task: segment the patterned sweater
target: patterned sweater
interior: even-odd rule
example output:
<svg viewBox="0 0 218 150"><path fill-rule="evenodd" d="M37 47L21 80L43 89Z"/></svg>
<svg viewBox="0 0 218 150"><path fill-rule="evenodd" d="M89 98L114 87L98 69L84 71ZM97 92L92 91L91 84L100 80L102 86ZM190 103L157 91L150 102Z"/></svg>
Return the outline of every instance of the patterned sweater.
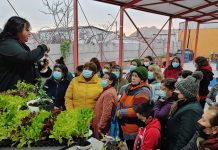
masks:
<svg viewBox="0 0 218 150"><path fill-rule="evenodd" d="M147 84L144 82L139 85L135 86L132 86L131 84L127 86L122 95L118 104L118 109L120 109L121 118L120 121L123 134L125 140L134 140L137 134L139 127L138 129L137 120L137 116L134 109L137 105L142 103L146 103L150 101L151 93L149 88L147 88Z"/></svg>

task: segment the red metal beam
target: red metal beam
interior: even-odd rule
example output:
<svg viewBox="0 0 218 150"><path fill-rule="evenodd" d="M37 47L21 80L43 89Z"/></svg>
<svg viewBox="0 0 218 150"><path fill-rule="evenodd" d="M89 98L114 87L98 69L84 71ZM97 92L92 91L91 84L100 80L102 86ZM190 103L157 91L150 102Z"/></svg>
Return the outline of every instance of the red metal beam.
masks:
<svg viewBox="0 0 218 150"><path fill-rule="evenodd" d="M164 4L172 2L185 1L183 0L173 0L171 1L165 1L152 3L144 4L140 5L138 5L142 7L147 6L153 5Z"/></svg>
<svg viewBox="0 0 218 150"><path fill-rule="evenodd" d="M158 60L161 65L161 61L154 51L153 49L149 44L146 39L141 32L134 22L124 8L123 10L132 23L139 33L145 42L151 50L155 56Z"/></svg>
<svg viewBox="0 0 218 150"><path fill-rule="evenodd" d="M183 67L184 64L184 57L186 45L187 34L188 20L185 21L184 35L182 45L182 56L181 63Z"/></svg>
<svg viewBox="0 0 218 150"><path fill-rule="evenodd" d="M74 56L74 61L73 59L74 63L74 68L75 70L78 65L78 0L74 0L74 6L73 4L74 14L74 48L73 50L74 54L73 52Z"/></svg>
<svg viewBox="0 0 218 150"><path fill-rule="evenodd" d="M195 43L194 54L194 61L197 55L197 50L198 42L199 32L199 28L200 24L198 22L197 26L195 39Z"/></svg>
<svg viewBox="0 0 218 150"><path fill-rule="evenodd" d="M170 53L171 39L171 32L172 22L172 18L170 17L169 21L168 34L168 38L167 47L166 60L166 67L168 67L170 60Z"/></svg>
<svg viewBox="0 0 218 150"><path fill-rule="evenodd" d="M185 14L191 13L192 12L197 11L201 9L205 8L218 4L218 1L213 1L215 2L212 2L208 4L203 5L193 8L189 8L189 10L182 12L178 14L175 15L181 16Z"/></svg>
<svg viewBox="0 0 218 150"><path fill-rule="evenodd" d="M169 19L168 19L159 31L152 40L149 44L151 45L156 38L160 33L166 25L168 23ZM148 45L140 56L140 59L144 54L147 49L148 49Z"/></svg>
<svg viewBox="0 0 218 150"><path fill-rule="evenodd" d="M210 16L211 15L215 15L217 14L214 14L218 12L218 10L213 11L209 12L208 12L202 15L200 15L192 17L192 19L197 19L203 17L207 15Z"/></svg>
<svg viewBox="0 0 218 150"><path fill-rule="evenodd" d="M133 5L138 3L139 2L143 0L133 0L122 7L127 8L129 8L133 6Z"/></svg>
<svg viewBox="0 0 218 150"><path fill-rule="evenodd" d="M204 20L201 20L198 22L203 23L214 20L218 20L218 17L214 18L212 18Z"/></svg>
<svg viewBox="0 0 218 150"><path fill-rule="evenodd" d="M123 10L124 10L121 6L120 8L120 30L119 45L119 63L117 63L121 66L122 66L123 60L123 30L124 18L124 14Z"/></svg>

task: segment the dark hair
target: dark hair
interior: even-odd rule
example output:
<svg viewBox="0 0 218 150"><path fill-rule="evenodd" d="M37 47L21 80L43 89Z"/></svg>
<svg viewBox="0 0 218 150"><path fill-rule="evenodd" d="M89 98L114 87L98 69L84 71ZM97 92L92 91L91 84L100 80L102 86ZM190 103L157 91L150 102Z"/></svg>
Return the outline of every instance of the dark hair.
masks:
<svg viewBox="0 0 218 150"><path fill-rule="evenodd" d="M191 75L192 75L193 72L189 70L183 70L181 74L182 77L185 78Z"/></svg>
<svg viewBox="0 0 218 150"><path fill-rule="evenodd" d="M216 106L213 106L209 107L209 110L214 110L215 111L215 115L213 117L210 121L211 126L214 127L214 126L218 126L218 107Z"/></svg>
<svg viewBox="0 0 218 150"><path fill-rule="evenodd" d="M181 61L179 57L174 57L170 62L169 67L168 65L168 69L174 69L172 65L173 62L176 58L179 62L179 66L176 68L181 68Z"/></svg>
<svg viewBox="0 0 218 150"><path fill-rule="evenodd" d="M109 77L109 80L113 82L112 83L111 85L114 87L116 85L117 81L116 75L112 74L114 73L106 72L105 75L106 73Z"/></svg>
<svg viewBox="0 0 218 150"><path fill-rule="evenodd" d="M175 90L175 83L178 81L175 79L171 78L167 78L161 81L163 82L160 83L163 83L165 87L166 87L170 90Z"/></svg>
<svg viewBox="0 0 218 150"><path fill-rule="evenodd" d="M77 70L80 72L82 72L84 68L84 65L80 65L76 67L76 71Z"/></svg>
<svg viewBox="0 0 218 150"><path fill-rule="evenodd" d="M109 64L110 66L110 70L112 67L112 63L108 62L104 62L104 66L105 64Z"/></svg>
<svg viewBox="0 0 218 150"><path fill-rule="evenodd" d="M58 59L54 61L58 64L62 64L65 65L64 59L65 58L61 57Z"/></svg>
<svg viewBox="0 0 218 150"><path fill-rule="evenodd" d="M68 69L66 65L61 64L57 64L54 66L54 70L56 68L60 68L62 71L64 75L64 78L66 78L68 74Z"/></svg>
<svg viewBox="0 0 218 150"><path fill-rule="evenodd" d="M26 20L23 18L16 16L14 16L10 18L9 19L5 25L3 30L0 34L0 40L5 40L9 38L13 38L18 40L18 38L17 34L23 31L23 30L26 24L26 28L29 29L30 27L30 23Z"/></svg>
<svg viewBox="0 0 218 150"><path fill-rule="evenodd" d="M148 59L152 62L153 62L153 58L150 56L149 56L144 57Z"/></svg>
<svg viewBox="0 0 218 150"><path fill-rule="evenodd" d="M102 71L102 69L99 61L98 58L95 57L93 58L89 61L95 63L97 67L97 71Z"/></svg>
<svg viewBox="0 0 218 150"><path fill-rule="evenodd" d="M88 68L95 73L94 74L98 73L97 72L97 67L95 63L91 62L88 62L84 64L84 69L87 68Z"/></svg>
<svg viewBox="0 0 218 150"><path fill-rule="evenodd" d="M152 116L153 118L154 114L153 108L154 104L152 103L148 103L150 102L146 103L143 103L136 106L135 111L137 113L138 113L143 116L147 118L147 117Z"/></svg>
<svg viewBox="0 0 218 150"><path fill-rule="evenodd" d="M196 58L195 61L195 62L198 66L198 68L200 68L204 66L208 66L209 64L208 60L204 57L202 56L200 56Z"/></svg>

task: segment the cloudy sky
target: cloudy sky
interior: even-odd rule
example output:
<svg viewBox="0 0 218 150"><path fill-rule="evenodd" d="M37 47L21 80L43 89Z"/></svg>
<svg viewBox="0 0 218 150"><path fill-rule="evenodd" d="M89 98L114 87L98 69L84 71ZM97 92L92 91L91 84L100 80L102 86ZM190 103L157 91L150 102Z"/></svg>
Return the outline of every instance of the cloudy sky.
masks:
<svg viewBox="0 0 218 150"><path fill-rule="evenodd" d="M47 26L52 27L54 26L52 17L44 14L39 11L41 10L46 11L46 7L43 5L42 0L10 0L10 1L17 11L21 17L23 17L30 21L32 27L32 31L35 32L43 27ZM104 24L109 24L113 22L113 18L106 14L110 14L115 17L119 10L119 7L117 6L97 2L93 0L79 0L80 4L81 4L90 23L92 25L100 27ZM160 29L167 19L167 17L133 10L127 10L139 28L141 27L148 26L148 27L155 26ZM0 28L3 28L5 23L11 16L15 15L15 13L6 0L0 0ZM124 19L124 31L127 35L135 31L134 27L126 16ZM81 11L79 6L79 25L85 26L87 23ZM173 28L178 28L179 22L183 21L176 18L173 22ZM51 2L57 0L50 0ZM117 20L119 22L119 16ZM112 29L115 30L115 27Z"/></svg>

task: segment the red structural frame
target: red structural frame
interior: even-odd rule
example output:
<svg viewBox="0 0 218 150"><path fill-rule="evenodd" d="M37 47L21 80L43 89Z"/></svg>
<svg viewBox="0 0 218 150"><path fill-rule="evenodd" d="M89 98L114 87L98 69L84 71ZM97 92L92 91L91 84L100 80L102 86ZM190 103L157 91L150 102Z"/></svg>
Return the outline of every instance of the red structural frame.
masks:
<svg viewBox="0 0 218 150"><path fill-rule="evenodd" d="M195 21L199 24L197 24L195 45L194 52L194 58L196 58L197 48L198 45L199 29L200 24L202 24L206 22L214 20L218 20L218 10L213 10L209 12L206 13L201 10L215 5L218 9L218 1L216 1L212 2L208 0L204 0L206 4L201 5L194 8L191 8L187 6L181 5L175 2L183 1L185 0L160 0L160 2L155 2L147 4L138 5L134 5L136 4L142 1L143 0L133 0L128 3L119 2L114 0L95 0L97 1L111 4L120 6L120 15L119 46L119 59L118 64L122 66L123 58L123 35L124 17L124 13L125 13L135 27L136 29L142 37L147 46L143 52L140 56L141 58L145 52L149 47L161 64L161 61L157 56L151 46L152 43L156 38L169 21L168 32L167 52L166 57L166 67L169 63L170 59L170 45L171 37L172 19L175 18L185 19L185 24L183 40L182 47L182 66L184 63L184 54L186 46L187 33L188 21ZM152 40L149 44L146 39L137 27L133 20L132 19L126 11L127 8L135 9L138 10L151 13L167 16L169 16L169 20L165 23L158 33ZM74 51L73 49L74 55L74 69L78 64L78 8L77 3L78 5L78 0L74 0ZM144 7L157 5L159 4L170 4L174 6L180 7L185 9L185 11L175 14L170 14L166 12L162 12L155 10L150 9L148 8L144 8ZM201 14L202 15L189 16L185 16L188 14L193 12L196 12ZM206 16L210 17L206 19L200 19Z"/></svg>

